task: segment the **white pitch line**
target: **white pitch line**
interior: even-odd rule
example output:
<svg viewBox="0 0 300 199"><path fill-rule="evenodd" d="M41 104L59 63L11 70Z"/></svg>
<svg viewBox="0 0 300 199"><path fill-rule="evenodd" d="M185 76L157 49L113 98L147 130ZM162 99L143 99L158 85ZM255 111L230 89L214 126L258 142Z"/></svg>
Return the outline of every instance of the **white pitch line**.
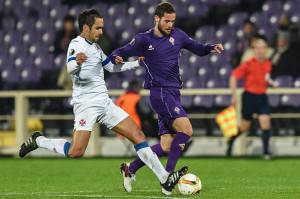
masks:
<svg viewBox="0 0 300 199"><path fill-rule="evenodd" d="M0 193L0 196L7 196L20 195L24 196L37 195L51 197L77 197L96 198L139 198L158 199L186 199L188 198L178 197L170 197L154 196L136 195L111 195L93 194L74 194L75 192L38 192L26 193L16 192L12 192L10 193ZM78 193L83 193L84 191L83 192L76 192ZM96 193L94 192L88 192L91 193Z"/></svg>

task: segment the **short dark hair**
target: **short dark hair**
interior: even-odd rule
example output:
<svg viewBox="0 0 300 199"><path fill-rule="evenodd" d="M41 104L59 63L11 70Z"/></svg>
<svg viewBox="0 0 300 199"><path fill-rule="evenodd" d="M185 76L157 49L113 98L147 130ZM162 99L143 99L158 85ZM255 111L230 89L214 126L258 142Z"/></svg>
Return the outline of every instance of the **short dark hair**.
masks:
<svg viewBox="0 0 300 199"><path fill-rule="evenodd" d="M78 23L80 32L82 32L83 28L84 25L88 25L90 29L91 27L92 29L93 24L95 23L95 19L98 18L103 18L97 10L93 9L88 9L90 10L86 10L82 11L78 17Z"/></svg>
<svg viewBox="0 0 300 199"><path fill-rule="evenodd" d="M256 33L258 34L254 34L251 39L251 43L257 40L263 40L266 44L268 47L268 40L264 35L260 34ZM252 44L251 45L252 47Z"/></svg>
<svg viewBox="0 0 300 199"><path fill-rule="evenodd" d="M155 9L154 15L156 15L160 17L163 17L165 13L171 14L172 13L176 13L174 6L171 3L167 2L163 2L159 4L158 4Z"/></svg>
<svg viewBox="0 0 300 199"><path fill-rule="evenodd" d="M70 22L74 23L75 22L75 18L74 17L70 15L66 15L64 18L64 22L70 21Z"/></svg>

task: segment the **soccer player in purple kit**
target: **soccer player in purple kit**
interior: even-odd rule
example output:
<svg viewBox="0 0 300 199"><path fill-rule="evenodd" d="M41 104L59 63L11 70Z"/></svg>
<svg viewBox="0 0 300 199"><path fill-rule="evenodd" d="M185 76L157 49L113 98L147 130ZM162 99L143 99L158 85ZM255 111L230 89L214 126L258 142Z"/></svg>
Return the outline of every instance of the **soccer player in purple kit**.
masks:
<svg viewBox="0 0 300 199"><path fill-rule="evenodd" d="M174 171L177 162L182 152L193 133L192 126L188 117L180 102L180 91L182 84L179 72L179 68L178 61L181 49L186 49L200 56L204 56L213 53L221 53L224 49L222 44L208 44L204 45L190 38L185 32L178 28L174 27L176 17L176 13L172 4L167 2L163 2L157 5L154 15L155 26L146 32L137 34L130 43L116 50L110 55L110 59L116 62L120 62L129 57L134 56L144 57L143 65L146 71L145 76L144 88L150 90L150 102L153 109L158 115L159 132L160 138L160 143L156 144L151 147L153 151L160 157L168 154L168 160L166 166L166 170L170 172ZM126 191L131 193L132 187L132 183L135 179L135 172L145 164L138 158L128 164L124 163L120 166L124 181L123 184Z"/></svg>

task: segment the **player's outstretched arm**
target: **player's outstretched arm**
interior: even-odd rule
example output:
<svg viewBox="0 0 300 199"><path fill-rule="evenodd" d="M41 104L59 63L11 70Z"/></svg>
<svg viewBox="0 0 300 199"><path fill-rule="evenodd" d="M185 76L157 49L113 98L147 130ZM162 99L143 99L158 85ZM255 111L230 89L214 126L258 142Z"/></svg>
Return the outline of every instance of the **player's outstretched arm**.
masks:
<svg viewBox="0 0 300 199"><path fill-rule="evenodd" d="M209 54L212 53L221 53L224 49L222 44L203 44L195 40L187 35L184 31L180 30L181 32L183 41L182 46L183 48L188 50L200 56L204 56Z"/></svg>
<svg viewBox="0 0 300 199"><path fill-rule="evenodd" d="M144 41L141 35L138 34L127 44L124 46L117 49L113 51L111 55L109 55L110 60L115 64L117 60L117 59L121 58L123 62L123 59L127 59L129 57L135 56L139 57L143 56L144 52L143 50L144 48Z"/></svg>
<svg viewBox="0 0 300 199"><path fill-rule="evenodd" d="M121 72L129 70L134 69L140 66L139 61L138 60L134 61L124 62L120 64L112 64L111 62L103 67L105 68L105 69L110 72Z"/></svg>

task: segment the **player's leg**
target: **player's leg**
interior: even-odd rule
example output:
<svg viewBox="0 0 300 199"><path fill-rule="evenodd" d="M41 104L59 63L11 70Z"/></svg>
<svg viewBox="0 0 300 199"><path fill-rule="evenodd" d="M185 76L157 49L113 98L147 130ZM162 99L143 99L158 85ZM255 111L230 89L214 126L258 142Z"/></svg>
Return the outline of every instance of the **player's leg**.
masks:
<svg viewBox="0 0 300 199"><path fill-rule="evenodd" d="M75 117L74 124L74 129L73 136L72 145L68 140L64 139L58 139L48 138L44 136L39 132L33 133L31 137L21 146L19 153L20 157L24 157L29 152L38 148L44 148L49 150L63 155L67 157L77 158L82 156L87 146L91 131L94 123L95 123L97 114L94 114L94 109L97 109L97 107L91 107L89 103L85 103L81 104L74 104L74 113Z"/></svg>
<svg viewBox="0 0 300 199"><path fill-rule="evenodd" d="M232 154L232 150L235 140L243 133L249 130L251 125L252 117L253 119L253 114L257 112L258 109L257 108L256 95L246 92L245 91L242 95L242 110L241 112L242 118L239 125L237 135L236 135L232 137L227 140L227 145L226 154L229 158Z"/></svg>
<svg viewBox="0 0 300 199"><path fill-rule="evenodd" d="M238 132L237 135L233 136L230 138L228 140L227 144L228 144L227 148L226 155L230 157L232 155L232 151L234 144L235 140L243 133L248 131L250 128L251 124L251 120L246 119L242 118L244 119L241 119L240 124L238 128Z"/></svg>
<svg viewBox="0 0 300 199"><path fill-rule="evenodd" d="M151 146L152 151L156 153L158 157L160 157L166 155L170 150L172 139L173 141L174 134L168 132L170 131L168 129L164 124L162 119L159 115L158 117L158 122L160 139L160 143L154 144L156 145ZM144 163L138 157L128 165L121 164L123 165L120 166L124 168L127 166L129 167L128 170L130 173L134 175L137 171L139 169L144 166Z"/></svg>
<svg viewBox="0 0 300 199"><path fill-rule="evenodd" d="M258 119L260 127L262 131L262 135L263 149L263 153L266 159L268 159L270 155L269 148L269 142L271 135L271 130L270 132L271 126L271 119L269 115L265 114L261 115L259 115Z"/></svg>
<svg viewBox="0 0 300 199"><path fill-rule="evenodd" d="M171 140L165 139L165 143L161 144L164 146L166 150L169 150L168 156L168 160L166 165L166 169L169 173L170 172L174 171L175 168L178 160L181 156L186 144L190 139L193 133L192 126L189 119L186 117L180 117L175 119L172 125L173 129L177 132L174 138ZM172 143L171 144L171 145L168 144Z"/></svg>
<svg viewBox="0 0 300 199"><path fill-rule="evenodd" d="M127 117L115 126L112 130L126 137L134 143L134 147L139 157L153 172L159 180L162 186L162 192L167 195L170 195L172 190L175 186L182 175L183 176L187 171L187 167L184 167L177 171L176 172L168 173L163 166L155 153L151 149L148 145L144 135L130 117ZM131 192L131 187L127 190L125 186L126 191ZM126 182L124 180L124 187Z"/></svg>
<svg viewBox="0 0 300 199"><path fill-rule="evenodd" d="M262 131L262 136L263 150L264 158L266 159L270 159L269 145L269 141L271 136L271 119L270 115L271 111L268 103L268 99L267 95L263 94L265 95L259 95L258 100L258 119L260 127Z"/></svg>
<svg viewBox="0 0 300 199"><path fill-rule="evenodd" d="M160 162L157 156L151 149L148 145L149 144L145 141L145 137L144 135L130 117L127 117L119 123L114 127L113 126L112 130L124 136L130 140L134 145L134 147L140 159L152 170L162 183L166 181L168 174Z"/></svg>
<svg viewBox="0 0 300 199"><path fill-rule="evenodd" d="M65 156L66 157L77 158L82 157L84 153L88 143L90 135L90 131L74 131L73 136L72 143L65 139L55 138L48 138L44 136L39 132L34 132L30 138L22 145L19 152L19 157L23 157L30 152L38 148L42 148L47 149L53 152L58 153Z"/></svg>
<svg viewBox="0 0 300 199"><path fill-rule="evenodd" d="M73 137L71 145L69 149L65 149L65 154L68 150L68 157L73 158L79 158L83 156L88 145L89 140L91 133L90 131L82 130L78 130L80 131L76 131L73 133Z"/></svg>
<svg viewBox="0 0 300 199"><path fill-rule="evenodd" d="M30 152L40 147L40 148L44 148L57 153L68 156L66 155L68 154L64 152L70 147L70 143L68 140L64 139L49 139L43 136L42 133L37 131L32 134L29 139L22 144L19 151L19 156L22 158Z"/></svg>
<svg viewBox="0 0 300 199"><path fill-rule="evenodd" d="M157 156L151 149L148 145L144 135L138 127L134 122L128 115L127 113L110 101L107 105L106 109L106 113L102 118L101 116L100 122L104 123L108 128L124 136L133 142L136 151L139 157L153 172L158 178L161 183L162 187L162 192L167 195L170 195L172 190L178 182L179 178L187 172L187 167L184 167L176 172L168 173L164 168ZM125 184L125 177L124 182Z"/></svg>

